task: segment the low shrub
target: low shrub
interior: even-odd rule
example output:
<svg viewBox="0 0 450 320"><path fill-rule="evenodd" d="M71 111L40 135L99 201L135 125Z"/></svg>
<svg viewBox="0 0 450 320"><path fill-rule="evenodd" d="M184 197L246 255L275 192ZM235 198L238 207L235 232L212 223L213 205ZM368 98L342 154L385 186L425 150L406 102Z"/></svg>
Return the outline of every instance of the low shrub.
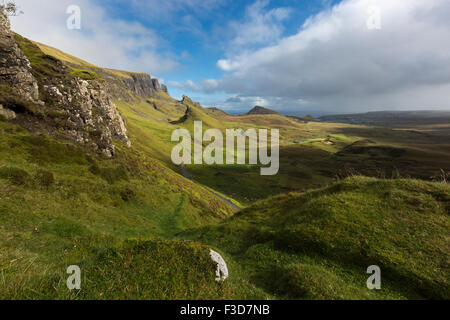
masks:
<svg viewBox="0 0 450 320"><path fill-rule="evenodd" d="M101 170L99 166L97 165L99 164L94 163L89 167L89 171L93 174L95 175L99 175L101 174Z"/></svg>
<svg viewBox="0 0 450 320"><path fill-rule="evenodd" d="M3 167L1 168L0 169L0 177L8 180L12 183L16 185L23 185L27 184L28 181L30 176L28 172L22 169L14 167Z"/></svg>
<svg viewBox="0 0 450 320"><path fill-rule="evenodd" d="M36 182L37 181L39 185L47 188L54 184L55 182L54 174L51 172L49 172L44 170L40 170L36 173L35 178Z"/></svg>
<svg viewBox="0 0 450 320"><path fill-rule="evenodd" d="M100 176L109 183L113 184L120 181L129 179L127 171L125 167L121 166L117 167L119 168L105 168L101 169L101 171Z"/></svg>
<svg viewBox="0 0 450 320"><path fill-rule="evenodd" d="M126 187L121 190L120 191L119 193L123 201L128 202L129 202L135 199L136 197L136 192L132 189L130 187Z"/></svg>

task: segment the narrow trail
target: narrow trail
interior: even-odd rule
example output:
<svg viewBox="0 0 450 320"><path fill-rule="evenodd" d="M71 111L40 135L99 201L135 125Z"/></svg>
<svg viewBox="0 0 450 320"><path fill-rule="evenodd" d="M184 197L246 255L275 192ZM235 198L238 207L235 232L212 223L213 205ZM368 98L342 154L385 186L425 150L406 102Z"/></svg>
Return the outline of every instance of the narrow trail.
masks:
<svg viewBox="0 0 450 320"><path fill-rule="evenodd" d="M224 202L238 211L242 210L242 208L241 208L225 198L218 194L208 189L206 189L208 192L212 194L217 198ZM181 168L182 172L182 175L187 179L191 181L193 181L192 179L186 170L184 163Z"/></svg>

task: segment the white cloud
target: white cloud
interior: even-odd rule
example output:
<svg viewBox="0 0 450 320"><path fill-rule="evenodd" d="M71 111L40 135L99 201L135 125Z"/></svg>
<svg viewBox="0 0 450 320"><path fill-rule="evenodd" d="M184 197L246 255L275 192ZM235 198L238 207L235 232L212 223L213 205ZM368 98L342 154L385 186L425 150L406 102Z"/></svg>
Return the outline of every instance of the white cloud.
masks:
<svg viewBox="0 0 450 320"><path fill-rule="evenodd" d="M296 35L284 38L273 45L228 57L218 62L218 67L227 72L223 78L216 81L216 88L199 83L198 88L208 93L214 90L244 97L261 97L273 103L272 107L280 110L303 109L331 112L357 111L389 109L450 108L449 90L450 84L450 4L448 0L347 0L307 20ZM367 25L367 8L375 5L381 8L381 30L368 30Z"/></svg>
<svg viewBox="0 0 450 320"><path fill-rule="evenodd" d="M166 48L166 43L152 30L139 23L109 17L103 8L93 0L78 0L76 4L81 8L81 30L69 30L66 26L66 21L69 16L66 12L67 7L73 4L73 0L61 0L57 1L51 0L17 0L18 4L26 14L11 19L13 30L33 40L50 45L92 63L103 67L157 73L173 70L177 65L176 59L169 54L161 54L158 50Z"/></svg>
<svg viewBox="0 0 450 320"><path fill-rule="evenodd" d="M219 85L219 81L215 79L205 79L200 82L200 85L191 80L183 81L179 82L175 81L168 81L168 85L173 87L187 91L202 91L207 93L211 93L215 91Z"/></svg>
<svg viewBox="0 0 450 320"><path fill-rule="evenodd" d="M238 50L256 45L268 45L279 39L283 31L283 26L281 22L289 17L290 13L290 8L278 8L267 10L266 9L269 3L269 0L258 0L246 8L246 13L243 21L231 21L228 26L228 28L233 36L233 38L226 44Z"/></svg>

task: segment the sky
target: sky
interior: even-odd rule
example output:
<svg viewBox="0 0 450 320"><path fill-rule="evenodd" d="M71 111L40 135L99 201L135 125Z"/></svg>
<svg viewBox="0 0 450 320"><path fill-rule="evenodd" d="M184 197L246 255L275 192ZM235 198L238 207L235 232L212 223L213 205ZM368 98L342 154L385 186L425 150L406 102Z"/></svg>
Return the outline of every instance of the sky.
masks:
<svg viewBox="0 0 450 320"><path fill-rule="evenodd" d="M186 95L208 107L217 107L232 113L244 113L256 105L267 107L289 115L318 115L390 110L450 110L450 0L444 0L233 0L15 0L24 14L11 18L13 30L29 38L55 47L99 66L148 73L167 85L172 96L176 98ZM67 23L73 12L68 12L68 8L73 5L80 7L80 29L68 28Z"/></svg>

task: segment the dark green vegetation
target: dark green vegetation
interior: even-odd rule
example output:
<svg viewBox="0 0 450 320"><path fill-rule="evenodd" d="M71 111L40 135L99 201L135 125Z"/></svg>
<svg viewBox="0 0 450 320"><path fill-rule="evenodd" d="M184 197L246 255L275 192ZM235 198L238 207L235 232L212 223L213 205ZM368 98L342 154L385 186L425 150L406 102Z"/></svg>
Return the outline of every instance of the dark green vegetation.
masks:
<svg viewBox="0 0 450 320"><path fill-rule="evenodd" d="M70 67L69 68L70 72L74 75L84 80L101 80L101 79L94 71L88 70L78 69Z"/></svg>
<svg viewBox="0 0 450 320"><path fill-rule="evenodd" d="M81 298L98 299L140 299L144 298L149 299L197 299L226 298L229 293L227 287L215 282L215 266L209 256L209 250L204 246L189 242L185 242L154 240L143 240L139 241L128 241L116 248L112 248L98 252L93 257L83 268L89 276L86 280L86 287Z"/></svg>
<svg viewBox="0 0 450 320"><path fill-rule="evenodd" d="M381 180L370 178L355 177L347 179L328 188L303 194L295 193L280 196L259 202L217 226L206 227L182 234L197 241L222 248L230 260L240 265L242 269L238 276L263 289L269 294L282 298L328 299L383 298L423 298L450 299L449 265L450 245L448 240L450 227L450 188L447 184L429 183L416 180ZM383 291L368 291L365 286L367 266L375 264L381 266Z"/></svg>
<svg viewBox="0 0 450 320"><path fill-rule="evenodd" d="M132 147L128 148L118 141L114 159L108 159L60 138L56 139L38 131L30 133L18 125L0 119L0 299L372 299L449 298L449 209L450 189L446 182L450 168L450 138L444 131L402 130L299 120L272 113L232 116L218 110L206 109L187 98L179 102L161 91L150 97L140 97L128 92L126 98L115 101L125 121ZM171 132L178 128L193 129L194 120L202 120L204 128L274 128L280 130L281 144L280 173L276 176L261 176L258 166L186 166L194 182L182 178L181 169L171 163ZM30 59L35 77L65 81L77 76L87 80L100 80L96 67L52 48L36 44L16 35L16 40ZM209 258L209 246L223 254L230 271L230 278L222 285L214 281L214 265ZM66 287L66 267L78 264L82 269L82 291L69 292ZM31 113L44 112L21 102L8 87L1 86L1 103L9 108L20 107ZM366 288L366 268L374 263L382 268L382 291L371 291ZM234 210L207 190L211 190L249 206L233 216ZM108 70L108 74L123 77L123 71ZM60 73L62 61L67 64L67 72ZM48 120L50 109L41 116Z"/></svg>
<svg viewBox="0 0 450 320"><path fill-rule="evenodd" d="M40 288L40 298L79 299L99 300L104 299L153 299L221 299L229 297L233 294L228 284L220 284L215 282L215 266L209 256L209 250L204 246L190 242L169 241L153 239L137 240L128 240L117 244L113 239L91 237L90 252L81 250L76 253L81 257L88 257L77 262L83 272L82 282L84 289L80 291L68 292L65 282L67 275L63 272L49 273L33 281ZM80 234L83 230L71 229L66 231ZM105 248L95 248L94 244L108 246ZM36 298L36 292L30 292L30 297Z"/></svg>

